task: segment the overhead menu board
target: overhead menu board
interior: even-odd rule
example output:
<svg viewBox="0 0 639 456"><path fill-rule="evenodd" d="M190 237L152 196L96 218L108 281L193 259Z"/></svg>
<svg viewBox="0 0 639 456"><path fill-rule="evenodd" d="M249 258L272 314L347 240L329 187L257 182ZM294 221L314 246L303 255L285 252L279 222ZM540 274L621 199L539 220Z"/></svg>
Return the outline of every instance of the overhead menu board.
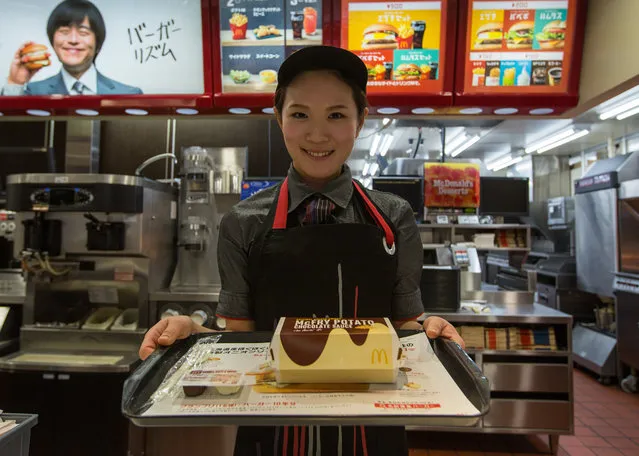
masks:
<svg viewBox="0 0 639 456"><path fill-rule="evenodd" d="M322 44L322 0L221 0L220 5L220 31L222 86L222 93L273 93L277 83L277 72L284 59L293 51L305 46Z"/></svg>
<svg viewBox="0 0 639 456"><path fill-rule="evenodd" d="M464 81L464 93L503 94L540 93L549 94L566 92L568 87L568 73L577 69L570 68L571 56L573 49L575 22L575 9L572 0L538 0L516 1L470 0L468 7L466 58Z"/></svg>
<svg viewBox="0 0 639 456"><path fill-rule="evenodd" d="M3 96L52 96L69 95L86 96L184 94L201 94L205 93L202 9L201 0L96 0L79 2L74 0L2 0L0 4L0 92Z"/></svg>
<svg viewBox="0 0 639 456"><path fill-rule="evenodd" d="M443 18L446 1L414 1L392 2L369 0L345 0L342 4L342 14L341 47L353 51L363 60L369 71L368 93L437 93L442 91L444 83L443 71L445 62L445 53L443 49L443 38L446 32L446 22Z"/></svg>

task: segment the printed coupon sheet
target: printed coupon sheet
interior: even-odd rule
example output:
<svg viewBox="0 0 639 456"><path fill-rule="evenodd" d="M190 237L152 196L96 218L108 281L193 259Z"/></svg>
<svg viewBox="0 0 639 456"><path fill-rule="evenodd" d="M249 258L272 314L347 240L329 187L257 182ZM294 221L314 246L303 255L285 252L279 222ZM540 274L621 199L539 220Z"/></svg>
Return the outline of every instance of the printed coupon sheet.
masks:
<svg viewBox="0 0 639 456"><path fill-rule="evenodd" d="M434 353L424 333L400 339L405 357L396 382L392 384L277 384L269 360L269 343L230 344L226 343L206 343L206 338L201 339L184 358L191 360L169 373L152 398L153 403L142 415L147 417L162 416L212 415L254 416L258 415L279 416L339 416L344 417L398 415L417 417L440 416L475 417L480 413L465 396ZM196 395L188 396L183 391L200 387Z"/></svg>

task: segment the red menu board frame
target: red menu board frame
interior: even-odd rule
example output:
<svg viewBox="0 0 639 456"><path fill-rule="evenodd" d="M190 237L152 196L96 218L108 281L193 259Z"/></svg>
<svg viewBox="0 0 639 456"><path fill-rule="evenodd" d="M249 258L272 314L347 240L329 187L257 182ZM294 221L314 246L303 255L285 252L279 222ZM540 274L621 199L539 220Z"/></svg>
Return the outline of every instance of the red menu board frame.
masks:
<svg viewBox="0 0 639 456"><path fill-rule="evenodd" d="M213 56L212 78L213 82L213 100L214 110L219 112L228 111L228 108L244 108L248 109L263 108L273 108L274 94L270 93L223 93L222 70L222 55L220 39L220 2L225 0L211 0L212 16L214 18L211 30L211 40L213 44L212 54ZM333 5L331 0L322 0L322 45L333 45Z"/></svg>
<svg viewBox="0 0 639 456"><path fill-rule="evenodd" d="M439 67L441 83L441 89L437 92L413 92L399 91L383 93L376 91L369 91L368 100L371 107L389 107L398 108L402 114L410 113L410 109L423 107L438 108L452 106L455 79L455 75L457 28L457 16L458 0L439 0L441 4L441 18L440 63ZM335 33L335 45L342 47L344 42L348 40L348 6L352 3L379 3L387 9L392 9L392 5L405 2L390 2L382 0L334 0L335 19L333 25Z"/></svg>
<svg viewBox="0 0 639 456"><path fill-rule="evenodd" d="M473 4L502 2L498 0L460 0L459 13L459 22L455 84L455 97L454 106L459 108L470 107L484 108L484 114L490 114L500 108L515 108L521 116L529 114L536 109L551 108L552 112L541 111L548 114L558 115L577 105L579 97L579 85L584 39L587 4L582 0L566 0L568 5L567 18L567 33L564 47L561 51L566 53L563 59L563 74L567 75L556 88L545 86L536 87L531 85L525 88L523 93L509 87L490 87L472 88L472 70L470 53L489 53L493 51L472 50L471 41L475 38L472 33L473 29ZM545 0L530 0L518 1L514 0L509 2L520 10L530 9L531 3L543 2ZM531 49L522 51L520 50L495 50L505 56L512 52L524 52L534 54L538 50ZM507 31L503 28L504 36Z"/></svg>
<svg viewBox="0 0 639 456"><path fill-rule="evenodd" d="M0 111L6 116L25 116L27 110L44 110L52 116L76 116L78 110L87 110L96 111L100 116L125 115L125 109L142 109L150 115L174 115L177 109L194 109L201 113L210 110L213 105L213 99L212 44L211 40L212 19L211 0L201 0L202 40L203 76L204 90L203 94L185 94L121 95L72 96L68 95L30 96L0 96Z"/></svg>

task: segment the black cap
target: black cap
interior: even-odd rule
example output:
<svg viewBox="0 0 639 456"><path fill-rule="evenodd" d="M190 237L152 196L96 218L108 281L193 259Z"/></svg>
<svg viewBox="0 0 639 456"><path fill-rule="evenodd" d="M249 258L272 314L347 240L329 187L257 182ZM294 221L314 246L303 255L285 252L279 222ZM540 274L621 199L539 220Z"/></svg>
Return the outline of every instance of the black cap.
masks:
<svg viewBox="0 0 639 456"><path fill-rule="evenodd" d="M301 73L306 71L321 70L332 70L337 71L345 78L355 83L365 93L368 79L368 71L366 66L360 58L350 51L335 47L329 46L309 46L296 51L287 58L280 67L278 74L278 89L289 85L292 80Z"/></svg>

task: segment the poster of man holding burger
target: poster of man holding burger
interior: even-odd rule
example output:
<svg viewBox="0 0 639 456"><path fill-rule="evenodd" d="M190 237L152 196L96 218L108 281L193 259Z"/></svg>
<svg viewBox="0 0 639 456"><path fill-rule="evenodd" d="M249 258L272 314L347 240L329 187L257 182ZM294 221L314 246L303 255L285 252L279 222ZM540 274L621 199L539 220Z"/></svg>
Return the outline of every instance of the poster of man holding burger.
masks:
<svg viewBox="0 0 639 456"><path fill-rule="evenodd" d="M2 91L2 95L101 95L124 94L143 94L141 89L116 81L105 76L96 69L95 61L104 43L106 36L106 26L101 13L94 4L86 0L65 0L57 5L50 15L47 24L47 34L52 47L62 66L60 72L53 76L37 82L30 82L34 75L42 68L50 65L50 53L45 45L28 42L18 49L10 66L7 82Z"/></svg>
<svg viewBox="0 0 639 456"><path fill-rule="evenodd" d="M0 0L0 96L30 96L75 95L110 96L150 94L203 94L205 89L203 39L202 0Z"/></svg>

